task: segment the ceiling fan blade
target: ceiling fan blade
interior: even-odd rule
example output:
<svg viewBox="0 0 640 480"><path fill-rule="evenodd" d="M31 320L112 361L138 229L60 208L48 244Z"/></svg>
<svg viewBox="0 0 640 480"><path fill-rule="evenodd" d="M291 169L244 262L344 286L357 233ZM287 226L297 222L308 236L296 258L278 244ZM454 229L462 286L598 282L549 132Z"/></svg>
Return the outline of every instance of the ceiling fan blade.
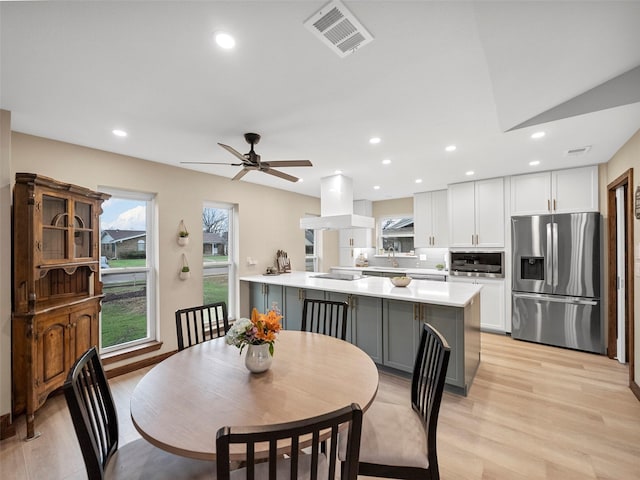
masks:
<svg viewBox="0 0 640 480"><path fill-rule="evenodd" d="M260 171L292 182L297 182L299 179L296 177L276 170L270 169L265 169Z"/></svg>
<svg viewBox="0 0 640 480"><path fill-rule="evenodd" d="M272 167L309 167L313 166L310 160L282 160L280 161L273 161L263 162L261 163L266 164Z"/></svg>
<svg viewBox="0 0 640 480"><path fill-rule="evenodd" d="M249 169L244 168L238 172L232 179L233 180L239 180L245 175L249 172Z"/></svg>
<svg viewBox="0 0 640 480"><path fill-rule="evenodd" d="M242 166L245 164L239 163L219 162L212 162L192 161L182 161L179 163L184 164L194 164L215 165L223 165L238 166Z"/></svg>
<svg viewBox="0 0 640 480"><path fill-rule="evenodd" d="M242 154L233 148L227 145L220 143L218 143L218 145L225 149L233 155L240 159L243 163L247 161L247 158Z"/></svg>

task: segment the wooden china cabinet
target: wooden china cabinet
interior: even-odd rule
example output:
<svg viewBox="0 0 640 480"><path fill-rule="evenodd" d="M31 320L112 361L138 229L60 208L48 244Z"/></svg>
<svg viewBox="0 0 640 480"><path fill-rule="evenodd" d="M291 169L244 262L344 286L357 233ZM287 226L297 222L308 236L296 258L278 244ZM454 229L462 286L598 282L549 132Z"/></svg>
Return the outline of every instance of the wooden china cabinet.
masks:
<svg viewBox="0 0 640 480"><path fill-rule="evenodd" d="M51 392L62 386L69 370L77 358L89 348L99 342L99 314L103 295L99 272L99 216L102 212L101 205L110 195L54 180L37 174L17 173L13 201L13 305L12 322L13 416L26 412L27 440L36 437L34 414L43 404Z"/></svg>

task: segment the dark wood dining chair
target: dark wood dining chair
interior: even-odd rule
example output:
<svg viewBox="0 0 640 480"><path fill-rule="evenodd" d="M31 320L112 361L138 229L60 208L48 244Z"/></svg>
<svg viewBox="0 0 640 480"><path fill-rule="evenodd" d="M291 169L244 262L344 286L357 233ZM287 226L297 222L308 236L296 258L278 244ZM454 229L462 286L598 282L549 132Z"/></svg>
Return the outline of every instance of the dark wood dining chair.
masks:
<svg viewBox="0 0 640 480"><path fill-rule="evenodd" d="M346 340L348 303L344 302L314 299L305 299L303 305L301 331L305 331L319 333Z"/></svg>
<svg viewBox="0 0 640 480"><path fill-rule="evenodd" d="M451 350L443 336L429 324L424 324L417 356L414 365L411 388L411 404L403 405L374 401L364 416L358 474L369 476L413 480L436 480L440 478L438 464L436 444L437 423L449 359ZM340 438L340 459L345 456L345 440Z"/></svg>
<svg viewBox="0 0 640 480"><path fill-rule="evenodd" d="M222 480L236 479L241 480L268 480L285 479L336 480L338 433L340 427L345 452L341 467L342 476L341 480L356 480L362 420L362 409L355 403L332 412L311 418L282 424L250 427L223 427L218 430L216 439L217 479ZM230 447L238 444L243 445L239 451L245 453L246 465L241 469L230 472ZM324 438L329 445L327 452L321 452L320 444ZM266 448L266 452L257 453L256 445ZM307 446L306 440L311 440L311 445Z"/></svg>
<svg viewBox="0 0 640 480"><path fill-rule="evenodd" d="M113 398L96 348L92 347L77 360L71 369L63 386L65 396L84 461L89 480L110 478L115 479L142 479L146 478L161 479L186 478L197 479L214 478L216 469L215 462L188 459L164 451L152 445L144 439L135 440L118 448L118 420Z"/></svg>
<svg viewBox="0 0 640 480"><path fill-rule="evenodd" d="M181 309L175 311L176 328L178 347L179 351L210 339L225 336L229 329L228 314L226 302L218 302L205 305Z"/></svg>

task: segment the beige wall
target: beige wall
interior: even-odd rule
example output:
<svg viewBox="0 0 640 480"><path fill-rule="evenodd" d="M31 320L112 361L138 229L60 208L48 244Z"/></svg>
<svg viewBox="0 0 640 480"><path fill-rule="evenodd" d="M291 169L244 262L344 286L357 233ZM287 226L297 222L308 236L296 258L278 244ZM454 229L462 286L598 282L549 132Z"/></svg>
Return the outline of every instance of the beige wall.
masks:
<svg viewBox="0 0 640 480"><path fill-rule="evenodd" d="M408 214L413 214L413 197L404 197L406 198L393 199L382 201L375 201L372 206L373 216L376 220L381 217L389 215Z"/></svg>
<svg viewBox="0 0 640 480"><path fill-rule="evenodd" d="M634 184L630 192L635 192L640 172L640 130L638 130L629 140L613 157L608 163L607 168L607 181L602 184L600 189L601 197L605 199L606 206L607 185L618 177L623 173L630 168L634 169ZM634 358L635 370L635 383L640 385L640 278L635 277L634 289L633 293L634 297L634 334L635 354ZM636 251L631 253L635 256L640 256L640 250L637 246L640 242L640 221L635 219L633 223L634 235L634 239L636 246ZM605 206L603 212L607 211Z"/></svg>
<svg viewBox="0 0 640 480"><path fill-rule="evenodd" d="M10 111L0 110L0 415L8 414L11 409L11 390L10 386L11 372L11 239L10 216L11 192L10 180L11 136L10 128L11 118Z"/></svg>
<svg viewBox="0 0 640 480"><path fill-rule="evenodd" d="M11 229L4 200L9 186L4 184L19 172L36 173L96 190L100 186L120 189L156 193L157 225L158 289L159 335L164 344L160 353L177 349L173 311L179 308L202 303L202 282L198 280L202 272L202 233L200 228L203 201L232 203L238 206L239 261L238 268L240 275L263 273L267 266L273 265L276 251L282 249L288 252L293 268L303 270L305 264L304 231L299 228L299 219L306 214L320 214L320 200L316 198L211 175L19 133L13 132L12 137L10 170L2 178L2 236ZM2 373L0 388L0 414L8 412L7 397L10 393L10 375L5 374L9 349L6 340L10 327L10 312L6 310L5 293L11 289L3 273L1 291L3 296L0 324L3 337L0 362ZM185 247L178 246L176 238L181 218L191 233L191 243ZM183 251L187 255L192 274L190 281L181 281L178 276ZM328 250L328 261L337 249L329 239L325 244ZM257 260L257 266L247 266L247 256ZM10 251L10 246L0 239L0 249ZM11 259L8 255L2 255L3 262ZM7 263L0 272L10 271Z"/></svg>

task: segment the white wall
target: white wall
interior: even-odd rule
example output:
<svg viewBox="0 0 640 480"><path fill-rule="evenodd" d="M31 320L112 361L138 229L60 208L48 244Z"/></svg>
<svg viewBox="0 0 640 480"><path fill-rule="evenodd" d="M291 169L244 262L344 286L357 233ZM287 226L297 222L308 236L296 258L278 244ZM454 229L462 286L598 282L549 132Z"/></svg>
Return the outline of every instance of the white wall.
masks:
<svg viewBox="0 0 640 480"><path fill-rule="evenodd" d="M157 202L158 240L159 336L164 343L161 350L149 355L156 355L177 349L174 315L176 309L202 303L202 261L201 214L204 201L238 204L239 216L239 275L262 273L274 261L276 250L282 249L288 252L293 269L305 270L304 231L299 228L299 219L306 214L320 214L320 202L318 198L293 193L180 168L14 132L11 135L11 162L2 157L2 207L0 248L1 276L0 330L2 334L0 393L0 415L10 412L10 342L10 302L4 300L10 290L10 249L8 203L4 202L17 172L37 173L61 181L95 189L99 186L156 193ZM176 240L179 222L183 218L192 238L188 247L180 247ZM192 273L190 281L181 281L178 276L183 251L187 254ZM338 248L329 241L325 242L329 258ZM249 256L258 260L257 266L249 267L245 259ZM3 153L7 144L2 136ZM137 357L127 362L141 360Z"/></svg>

